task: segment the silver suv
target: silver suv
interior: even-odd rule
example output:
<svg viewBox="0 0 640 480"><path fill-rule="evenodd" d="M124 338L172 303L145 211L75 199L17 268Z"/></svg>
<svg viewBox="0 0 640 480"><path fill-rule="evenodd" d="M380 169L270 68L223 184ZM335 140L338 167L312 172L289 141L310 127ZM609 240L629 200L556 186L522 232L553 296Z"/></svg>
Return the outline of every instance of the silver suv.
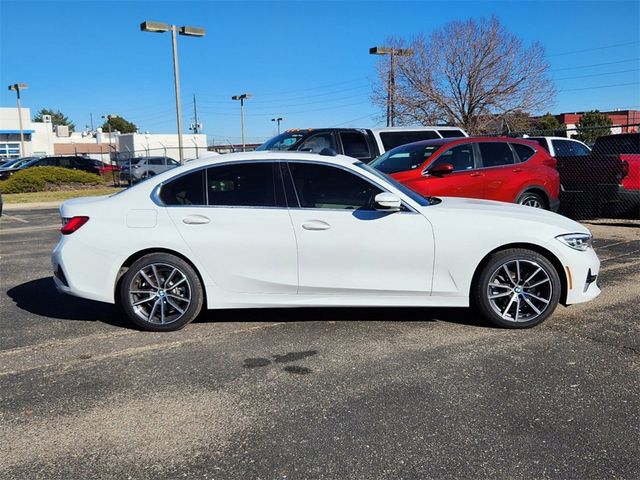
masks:
<svg viewBox="0 0 640 480"><path fill-rule="evenodd" d="M122 163L120 174L122 180L132 183L148 178L180 165L177 161L171 158L163 156L151 156L149 157L135 157Z"/></svg>

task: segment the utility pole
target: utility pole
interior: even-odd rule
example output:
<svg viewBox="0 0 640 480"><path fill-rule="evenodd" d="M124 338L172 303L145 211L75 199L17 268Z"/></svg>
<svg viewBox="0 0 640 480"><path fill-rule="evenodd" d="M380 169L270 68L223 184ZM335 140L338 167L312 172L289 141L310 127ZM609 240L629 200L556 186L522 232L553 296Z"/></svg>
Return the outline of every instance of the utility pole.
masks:
<svg viewBox="0 0 640 480"><path fill-rule="evenodd" d="M8 90L15 90L17 97L17 104L19 121L20 137L20 157L25 156L24 141L24 135L22 118L21 107L21 100L20 91L28 88L28 84L24 83L17 83L8 86Z"/></svg>
<svg viewBox="0 0 640 480"><path fill-rule="evenodd" d="M384 47L380 47L376 46L369 49L369 53L375 55L390 55L390 65L387 83L387 108L386 121L387 127L391 126L395 126L395 104L394 100L395 94L395 67L394 56L410 56L414 54L413 50L407 49Z"/></svg>
<svg viewBox="0 0 640 480"><path fill-rule="evenodd" d="M102 118L106 120L108 127L109 148L110 150L110 163L114 163L112 161L113 144L112 146L112 132L111 119L114 118L118 118L118 116L114 114L109 114L107 115L103 115Z"/></svg>
<svg viewBox="0 0 640 480"><path fill-rule="evenodd" d="M157 33L171 32L173 60L176 111L178 135L179 155L181 165L184 161L182 134L181 107L180 92L180 85L178 59L177 40L177 32L181 35L201 37L205 35L205 31L203 28L184 26L179 27L158 22L144 21L140 26L141 31Z"/></svg>
<svg viewBox="0 0 640 480"><path fill-rule="evenodd" d="M243 93L243 94L232 96L232 100L240 100L241 120L242 142L242 150L244 153L246 144L245 137L244 113L244 100L252 97L251 93Z"/></svg>
<svg viewBox="0 0 640 480"><path fill-rule="evenodd" d="M199 129L198 122L197 112L196 97L194 93L193 98L194 118L194 129L193 127L194 134L197 134L198 132L198 127Z"/></svg>
<svg viewBox="0 0 640 480"><path fill-rule="evenodd" d="M93 133L94 129L93 118L91 111L90 114L90 124L91 130Z"/></svg>
<svg viewBox="0 0 640 480"><path fill-rule="evenodd" d="M285 119L282 117L278 117L270 119L273 122L277 122L277 134L280 135L280 123Z"/></svg>

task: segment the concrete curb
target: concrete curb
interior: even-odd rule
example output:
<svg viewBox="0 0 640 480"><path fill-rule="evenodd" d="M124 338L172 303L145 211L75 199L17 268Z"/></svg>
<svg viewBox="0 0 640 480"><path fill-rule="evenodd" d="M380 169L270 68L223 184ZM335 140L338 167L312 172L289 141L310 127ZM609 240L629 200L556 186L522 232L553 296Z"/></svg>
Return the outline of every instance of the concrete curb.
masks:
<svg viewBox="0 0 640 480"><path fill-rule="evenodd" d="M59 208L63 201L58 201L44 202L22 203L5 203L3 206L3 211L29 210L50 209L55 209Z"/></svg>

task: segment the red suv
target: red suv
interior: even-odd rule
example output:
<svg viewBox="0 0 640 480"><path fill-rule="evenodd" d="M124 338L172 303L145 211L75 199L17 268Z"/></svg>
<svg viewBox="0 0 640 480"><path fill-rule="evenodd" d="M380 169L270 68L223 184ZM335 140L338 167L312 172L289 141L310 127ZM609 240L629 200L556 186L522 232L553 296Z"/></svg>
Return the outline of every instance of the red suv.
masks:
<svg viewBox="0 0 640 480"><path fill-rule="evenodd" d="M556 160L535 142L518 139L501 137L469 137L465 138L450 138L422 141L396 147L374 160L370 165L394 178L420 194L427 196L447 196L477 198L510 202L557 211L560 186L559 174L556 168Z"/></svg>

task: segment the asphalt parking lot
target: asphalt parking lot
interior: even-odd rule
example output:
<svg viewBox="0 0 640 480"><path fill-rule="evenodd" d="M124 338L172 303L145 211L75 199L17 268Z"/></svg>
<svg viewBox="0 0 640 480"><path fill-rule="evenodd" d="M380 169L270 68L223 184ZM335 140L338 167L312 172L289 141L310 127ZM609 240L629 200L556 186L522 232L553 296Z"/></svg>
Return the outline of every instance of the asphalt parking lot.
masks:
<svg viewBox="0 0 640 480"><path fill-rule="evenodd" d="M483 324L467 309L349 309L247 310L210 312L181 332L158 334L132 329L115 307L57 294L51 279L49 255L58 238L59 218L55 210L8 211L0 221L0 478L164 479L168 478L243 479L604 478L639 478L640 470L640 225L590 224L603 265L600 277L603 294L592 303L563 308L540 327L524 331L501 330Z"/></svg>

